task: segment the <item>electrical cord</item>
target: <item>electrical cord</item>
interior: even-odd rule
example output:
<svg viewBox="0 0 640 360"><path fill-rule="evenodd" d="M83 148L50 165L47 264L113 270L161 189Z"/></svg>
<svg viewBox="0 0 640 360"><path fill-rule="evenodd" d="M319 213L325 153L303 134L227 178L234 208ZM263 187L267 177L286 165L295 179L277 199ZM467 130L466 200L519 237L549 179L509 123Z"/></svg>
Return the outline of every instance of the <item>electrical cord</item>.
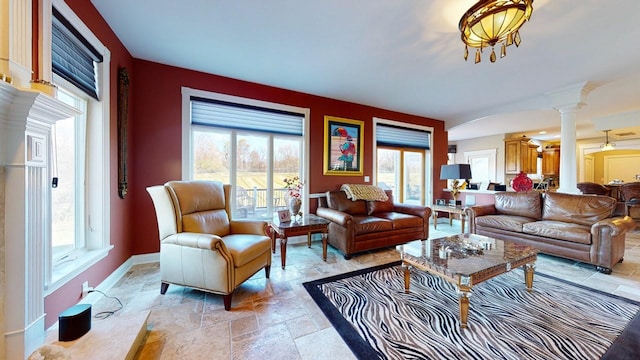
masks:
<svg viewBox="0 0 640 360"><path fill-rule="evenodd" d="M99 290L91 290L87 293L97 292L101 294L105 297L111 299L115 299L118 303L119 304L119 308L112 310L103 311L95 314L94 317L100 319L104 319L114 314L123 308L123 305L121 301L116 297L109 296L103 292Z"/></svg>

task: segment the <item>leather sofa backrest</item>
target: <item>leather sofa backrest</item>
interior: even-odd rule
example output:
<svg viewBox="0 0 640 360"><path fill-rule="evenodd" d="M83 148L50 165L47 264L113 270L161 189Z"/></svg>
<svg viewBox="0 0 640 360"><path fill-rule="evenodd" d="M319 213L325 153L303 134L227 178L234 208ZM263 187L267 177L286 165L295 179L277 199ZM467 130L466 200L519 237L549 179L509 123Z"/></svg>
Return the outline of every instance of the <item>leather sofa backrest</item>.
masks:
<svg viewBox="0 0 640 360"><path fill-rule="evenodd" d="M367 207L367 214L370 215L377 213L392 212L394 211L394 206L392 194L392 190L385 190L385 192L388 197L387 201L366 201Z"/></svg>
<svg viewBox="0 0 640 360"><path fill-rule="evenodd" d="M549 192L545 196L543 211L543 220L550 220L568 222L590 226L599 221L611 216L616 207L616 200L612 197L601 195L580 195Z"/></svg>
<svg viewBox="0 0 640 360"><path fill-rule="evenodd" d="M332 209L347 213L353 215L367 215L367 205L365 200L359 200L353 201L350 199L348 199L345 192L340 190L341 191L327 191L326 196L327 202L327 206Z"/></svg>
<svg viewBox="0 0 640 360"><path fill-rule="evenodd" d="M178 232L189 232L213 234L221 236L225 236L230 233L229 224L229 218L227 210L226 198L228 191L221 182L213 181L191 181L187 182L179 181L169 181L166 185L170 193L176 209L177 217Z"/></svg>
<svg viewBox="0 0 640 360"><path fill-rule="evenodd" d="M495 207L498 214L502 214L532 218L537 220L541 218L542 209L541 198L541 193L534 191L530 191L528 192L499 192L495 194Z"/></svg>

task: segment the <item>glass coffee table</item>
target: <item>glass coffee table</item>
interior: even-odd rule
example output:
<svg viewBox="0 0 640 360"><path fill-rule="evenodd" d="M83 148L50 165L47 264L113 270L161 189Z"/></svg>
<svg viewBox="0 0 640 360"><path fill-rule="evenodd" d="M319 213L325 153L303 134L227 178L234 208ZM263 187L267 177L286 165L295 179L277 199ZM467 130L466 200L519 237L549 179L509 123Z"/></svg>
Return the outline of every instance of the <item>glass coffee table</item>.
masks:
<svg viewBox="0 0 640 360"><path fill-rule="evenodd" d="M538 250L531 247L474 234L460 234L436 239L417 241L398 246L404 270L405 292L409 293L410 283L410 273L412 268L431 273L440 277L456 285L459 296L460 317L461 327L466 329L469 305L469 299L473 286L522 266L524 270L524 278L527 290L532 290L535 265Z"/></svg>

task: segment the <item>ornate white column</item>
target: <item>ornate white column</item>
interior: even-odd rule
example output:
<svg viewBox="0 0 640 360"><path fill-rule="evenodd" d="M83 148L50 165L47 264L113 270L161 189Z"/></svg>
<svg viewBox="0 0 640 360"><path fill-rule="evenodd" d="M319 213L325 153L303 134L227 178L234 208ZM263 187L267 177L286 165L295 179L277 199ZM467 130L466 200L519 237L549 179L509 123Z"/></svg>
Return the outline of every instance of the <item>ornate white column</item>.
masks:
<svg viewBox="0 0 640 360"><path fill-rule="evenodd" d="M5 301L0 326L3 330L5 351L0 356L6 355L7 360L25 358L44 342L45 333L44 314L44 279L46 259L45 247L50 236L50 162L49 147L52 123L76 115L77 110L49 96L33 90L22 90L0 81L0 166L5 168L4 187L4 234L0 235L0 245L4 245L4 251L0 253L4 258L5 270L4 279L5 289L11 289L0 294L0 302Z"/></svg>
<svg viewBox="0 0 640 360"><path fill-rule="evenodd" d="M566 106L558 109L561 115L561 148L563 149L560 153L560 171L558 192L579 194L580 192L577 188L577 182L576 141L576 117L579 106Z"/></svg>
<svg viewBox="0 0 640 360"><path fill-rule="evenodd" d="M0 0L0 79L9 77L15 86L22 87L29 87L29 81L31 80L32 66L32 0Z"/></svg>
<svg viewBox="0 0 640 360"><path fill-rule="evenodd" d="M587 104L584 101L589 92L596 87L587 82L583 82L553 91L546 94L550 99L553 107L561 113L561 137L560 168L559 185L558 192L579 194L581 192L577 188L577 164L576 127L577 111L583 106Z"/></svg>

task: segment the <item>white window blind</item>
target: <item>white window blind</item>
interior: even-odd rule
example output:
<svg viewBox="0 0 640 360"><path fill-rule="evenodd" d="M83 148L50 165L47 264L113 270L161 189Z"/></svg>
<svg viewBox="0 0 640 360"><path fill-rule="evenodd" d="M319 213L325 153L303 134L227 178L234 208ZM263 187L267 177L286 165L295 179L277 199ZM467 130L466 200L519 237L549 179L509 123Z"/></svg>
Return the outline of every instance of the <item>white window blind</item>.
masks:
<svg viewBox="0 0 640 360"><path fill-rule="evenodd" d="M422 149L430 149L430 132L421 130L403 127L381 124L376 124L376 144L379 146L388 146L409 148Z"/></svg>
<svg viewBox="0 0 640 360"><path fill-rule="evenodd" d="M296 135L301 136L303 132L303 125L304 115L285 111L264 108L248 105L229 103L223 101L191 97L191 123L195 125L220 127L224 128L240 130L248 130L277 134Z"/></svg>

